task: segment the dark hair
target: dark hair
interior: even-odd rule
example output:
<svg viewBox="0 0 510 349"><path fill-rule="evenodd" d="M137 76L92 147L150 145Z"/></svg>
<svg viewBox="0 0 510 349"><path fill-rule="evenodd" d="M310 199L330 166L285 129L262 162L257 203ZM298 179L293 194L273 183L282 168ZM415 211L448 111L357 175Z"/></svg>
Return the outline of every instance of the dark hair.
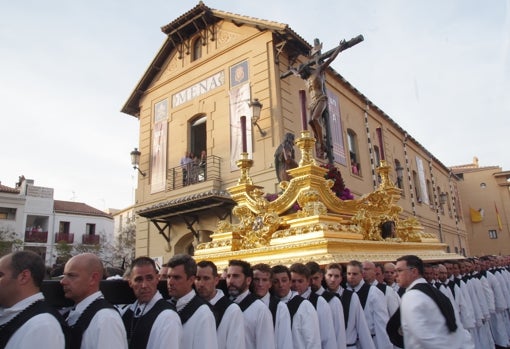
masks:
<svg viewBox="0 0 510 349"><path fill-rule="evenodd" d="M338 263L332 263L328 264L325 268L325 270L332 269L336 269L340 270L341 275L343 271L342 265Z"/></svg>
<svg viewBox="0 0 510 349"><path fill-rule="evenodd" d="M268 264L264 263L258 263L260 264L253 265L251 269L252 269L252 271L258 270L262 272L269 273L270 277L272 277L273 272L271 267Z"/></svg>
<svg viewBox="0 0 510 349"><path fill-rule="evenodd" d="M167 263L169 268L173 268L177 266L182 265L184 266L184 270L188 278L193 277L191 276L196 276L197 270L197 265L194 259L190 256L186 254L177 254L172 257L168 263Z"/></svg>
<svg viewBox="0 0 510 349"><path fill-rule="evenodd" d="M156 274L158 271L156 265L153 259L149 257L145 256L141 256L134 259L131 264L129 270L129 274L130 276L134 267L139 267L143 266L148 265L152 266Z"/></svg>
<svg viewBox="0 0 510 349"><path fill-rule="evenodd" d="M273 275L276 274L283 273L287 273L289 280L291 276L290 271L288 267L284 265L277 265L273 267L272 268Z"/></svg>
<svg viewBox="0 0 510 349"><path fill-rule="evenodd" d="M30 271L33 282L36 287L40 288L41 284L44 279L46 270L44 262L42 258L36 253L32 251L17 251L11 254L11 261L12 279L16 278L19 274L25 270L29 270Z"/></svg>
<svg viewBox="0 0 510 349"><path fill-rule="evenodd" d="M360 273L363 269L362 263L360 261L354 260L352 260L347 263L347 266L351 266L358 267L360 271Z"/></svg>
<svg viewBox="0 0 510 349"><path fill-rule="evenodd" d="M396 262L401 261L406 261L408 267L411 268L415 268L419 271L419 275L423 275L424 268L424 264L422 260L418 256L414 255L404 255L406 256L399 257Z"/></svg>
<svg viewBox="0 0 510 349"><path fill-rule="evenodd" d="M212 270L212 274L215 278L216 277L218 276L218 272L217 267L212 261L204 260L201 261L197 263L197 267L204 268L210 267Z"/></svg>
<svg viewBox="0 0 510 349"><path fill-rule="evenodd" d="M293 272L304 276L308 279L309 279L311 275L310 273L310 269L309 269L302 263L294 263L289 268L291 273Z"/></svg>
<svg viewBox="0 0 510 349"><path fill-rule="evenodd" d="M253 275L253 273L250 265L248 262L241 260L230 260L228 266L238 266L242 268L242 271L246 278L247 277L252 277Z"/></svg>
<svg viewBox="0 0 510 349"><path fill-rule="evenodd" d="M308 261L305 265L309 270L310 271L310 275L313 275L319 272L319 273L324 274L324 273L320 266L317 262L311 261L309 263Z"/></svg>

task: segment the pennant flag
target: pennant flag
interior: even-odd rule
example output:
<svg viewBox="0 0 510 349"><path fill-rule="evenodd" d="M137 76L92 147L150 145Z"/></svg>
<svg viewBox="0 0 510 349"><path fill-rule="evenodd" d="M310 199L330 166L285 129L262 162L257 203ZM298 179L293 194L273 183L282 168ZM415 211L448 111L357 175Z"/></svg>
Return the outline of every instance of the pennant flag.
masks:
<svg viewBox="0 0 510 349"><path fill-rule="evenodd" d="M483 209L481 209L477 210L470 207L470 212L471 222L475 223L480 222L483 220Z"/></svg>
<svg viewBox="0 0 510 349"><path fill-rule="evenodd" d="M501 232L503 230L501 218L498 211L496 204L497 203L494 203L495 205L496 216L498 224L498 227Z"/></svg>

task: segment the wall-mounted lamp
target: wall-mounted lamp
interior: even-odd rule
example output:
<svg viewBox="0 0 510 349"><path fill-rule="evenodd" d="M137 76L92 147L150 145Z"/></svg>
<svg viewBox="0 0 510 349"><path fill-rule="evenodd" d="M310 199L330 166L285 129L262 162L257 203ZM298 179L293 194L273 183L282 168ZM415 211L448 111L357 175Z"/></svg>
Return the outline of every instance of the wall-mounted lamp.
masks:
<svg viewBox="0 0 510 349"><path fill-rule="evenodd" d="M141 175L145 177L146 175L146 173L141 171L139 167L139 164L141 152L136 148L134 148L134 150L130 152L131 158L131 163L134 169L137 169Z"/></svg>
<svg viewBox="0 0 510 349"><path fill-rule="evenodd" d="M252 124L257 127L262 137L266 137L267 133L261 129L260 125L258 125L258 120L259 122L262 106L262 105L259 100L256 97L253 101L249 102L249 107L251 108L252 114Z"/></svg>
<svg viewBox="0 0 510 349"><path fill-rule="evenodd" d="M442 192L439 195L439 203L442 205L446 204L448 195L446 194L448 193Z"/></svg>

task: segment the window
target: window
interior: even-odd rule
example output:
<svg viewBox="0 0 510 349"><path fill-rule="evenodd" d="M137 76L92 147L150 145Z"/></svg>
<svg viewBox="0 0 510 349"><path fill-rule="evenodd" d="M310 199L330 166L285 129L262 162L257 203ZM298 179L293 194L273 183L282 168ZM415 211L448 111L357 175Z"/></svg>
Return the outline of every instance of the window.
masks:
<svg viewBox="0 0 510 349"><path fill-rule="evenodd" d="M192 54L192 61L198 60L202 55L202 50L203 42L202 37L198 37L193 43Z"/></svg>
<svg viewBox="0 0 510 349"><path fill-rule="evenodd" d="M404 185L403 180L403 168L399 160L395 160L395 170L397 178L396 184L399 189L402 189L401 195L404 195L403 186Z"/></svg>
<svg viewBox="0 0 510 349"><path fill-rule="evenodd" d="M353 130L349 129L347 131L348 144L351 166L351 173L357 175L361 175L360 161L359 156L358 146L356 133Z"/></svg>
<svg viewBox="0 0 510 349"><path fill-rule="evenodd" d="M95 230L96 226L95 224L87 223L86 226L86 234L89 235L95 235Z"/></svg>
<svg viewBox="0 0 510 349"><path fill-rule="evenodd" d="M496 239L498 238L497 234L497 230L489 230L488 232L490 240L491 239Z"/></svg>
<svg viewBox="0 0 510 349"><path fill-rule="evenodd" d="M421 203L422 201L421 194L420 196L421 190L421 189L416 171L412 171L412 175L414 188L416 199L418 203Z"/></svg>
<svg viewBox="0 0 510 349"><path fill-rule="evenodd" d="M430 180L427 179L426 182L426 186L427 192L429 199L429 203L431 208L435 208L435 202L433 199L433 191L432 186Z"/></svg>
<svg viewBox="0 0 510 349"><path fill-rule="evenodd" d="M59 224L59 232L62 233L69 234L70 230L70 222L62 221L60 221Z"/></svg>
<svg viewBox="0 0 510 349"><path fill-rule="evenodd" d="M380 165L380 153L379 148L378 146L374 146L375 165L378 166Z"/></svg>
<svg viewBox="0 0 510 349"><path fill-rule="evenodd" d="M0 208L0 219L7 220L15 220L16 213L16 209L15 208L1 207Z"/></svg>

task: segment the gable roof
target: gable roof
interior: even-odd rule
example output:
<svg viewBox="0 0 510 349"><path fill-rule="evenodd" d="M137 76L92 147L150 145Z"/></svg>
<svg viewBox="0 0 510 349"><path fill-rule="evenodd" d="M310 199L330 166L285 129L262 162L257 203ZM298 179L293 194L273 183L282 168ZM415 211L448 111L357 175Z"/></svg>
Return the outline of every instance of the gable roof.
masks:
<svg viewBox="0 0 510 349"><path fill-rule="evenodd" d="M161 27L162 32L167 35L165 42L154 58L124 105L120 111L139 118L139 101L154 79L161 70L169 55L190 37L198 33L216 23L222 20L231 22L238 26L246 25L256 28L261 31L270 30L281 41L286 41L285 49L291 51L296 56L300 54L306 55L312 46L295 32L286 24L272 21L264 20L209 8L201 0L199 4L173 21ZM216 32L207 32L215 39Z"/></svg>
<svg viewBox="0 0 510 349"><path fill-rule="evenodd" d="M6 186L1 184L1 181L0 184L0 192L6 193L19 194L20 192L21 191L17 188L14 188Z"/></svg>
<svg viewBox="0 0 510 349"><path fill-rule="evenodd" d="M57 213L61 213L82 215L102 217L113 219L112 215L92 207L84 203L68 201L54 200L54 211Z"/></svg>

